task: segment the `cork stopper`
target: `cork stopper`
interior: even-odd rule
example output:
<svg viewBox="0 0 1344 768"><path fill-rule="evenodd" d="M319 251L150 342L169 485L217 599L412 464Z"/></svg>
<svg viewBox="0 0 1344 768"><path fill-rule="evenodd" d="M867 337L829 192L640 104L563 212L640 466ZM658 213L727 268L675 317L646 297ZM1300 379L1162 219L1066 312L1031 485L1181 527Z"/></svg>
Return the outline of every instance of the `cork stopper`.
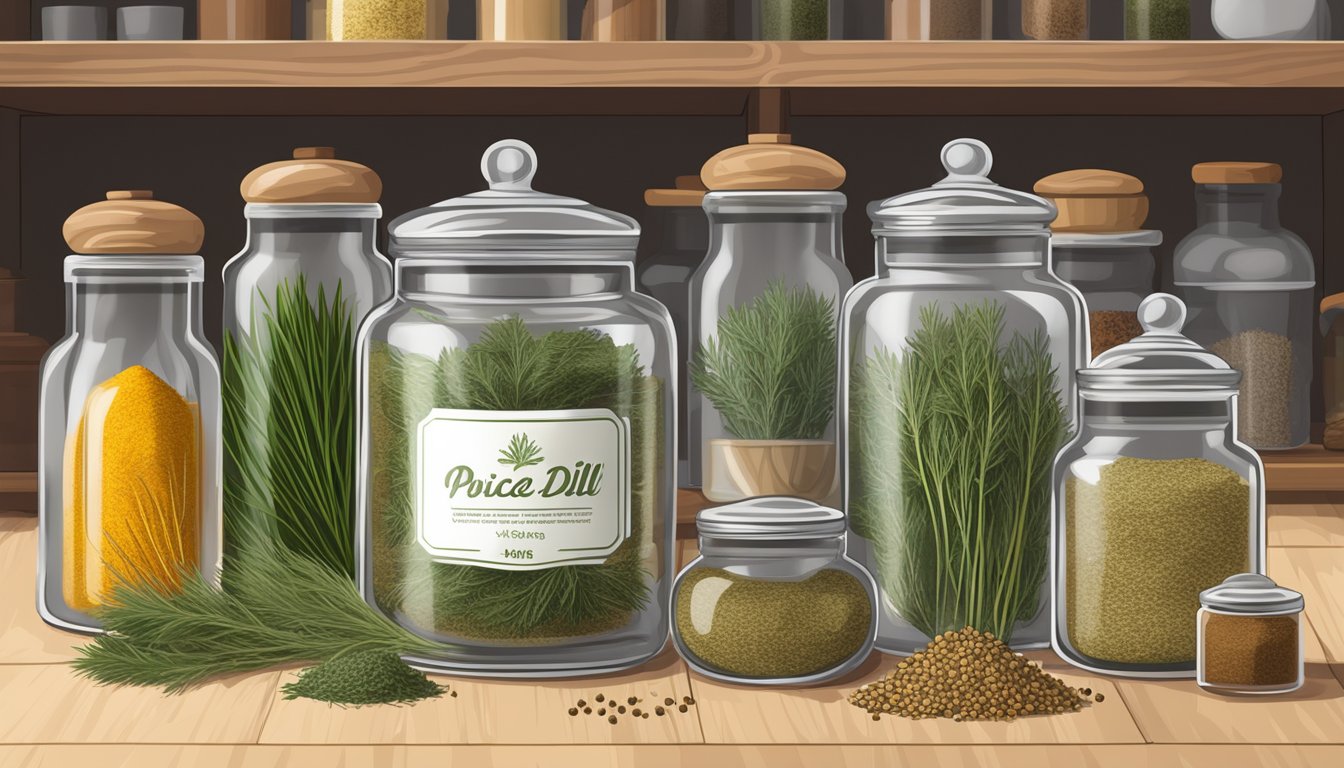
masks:
<svg viewBox="0 0 1344 768"><path fill-rule="evenodd" d="M1078 169L1057 173L1041 179L1034 186L1034 192L1051 200L1059 209L1059 214L1051 228L1058 232L1128 232L1142 229L1149 213L1150 205L1141 180L1131 175L1115 171L1096 169Z"/></svg>
<svg viewBox="0 0 1344 768"><path fill-rule="evenodd" d="M248 203L377 203L382 194L382 181L376 173L362 164L336 159L335 149L331 147L301 147L293 150L292 159L270 163L255 169L245 177L240 186L242 196Z"/></svg>
<svg viewBox="0 0 1344 768"><path fill-rule="evenodd" d="M200 218L184 208L155 198L149 190L117 190L108 192L105 199L80 208L68 217L63 228L64 237L75 254L190 255L199 252L204 236L204 228Z"/></svg>
<svg viewBox="0 0 1344 768"><path fill-rule="evenodd" d="M644 198L647 206L654 207L701 207L706 190L705 186L699 175L685 175L676 177L674 189L661 188L646 189Z"/></svg>
<svg viewBox="0 0 1344 768"><path fill-rule="evenodd" d="M839 162L821 152L792 144L790 134L750 134L747 144L728 148L711 157L702 168L701 179L707 189L712 191L781 190L835 190L845 181L845 170Z"/></svg>
<svg viewBox="0 0 1344 768"><path fill-rule="evenodd" d="M1283 174L1281 166L1273 163L1253 162L1209 162L1195 165L1192 169L1192 180L1198 184L1224 184L1228 185L1245 184L1276 184L1281 182Z"/></svg>

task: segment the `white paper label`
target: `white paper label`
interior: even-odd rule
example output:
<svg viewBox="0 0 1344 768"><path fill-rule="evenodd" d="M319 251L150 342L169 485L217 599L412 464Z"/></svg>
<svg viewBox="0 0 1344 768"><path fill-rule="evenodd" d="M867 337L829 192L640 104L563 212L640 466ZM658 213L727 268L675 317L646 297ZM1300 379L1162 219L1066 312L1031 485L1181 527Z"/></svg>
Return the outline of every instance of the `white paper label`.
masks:
<svg viewBox="0 0 1344 768"><path fill-rule="evenodd" d="M438 561L506 570L528 570L601 563L630 535L630 445L628 424L611 410L501 411L434 409L419 426L417 443L418 489L416 519L418 542Z"/></svg>

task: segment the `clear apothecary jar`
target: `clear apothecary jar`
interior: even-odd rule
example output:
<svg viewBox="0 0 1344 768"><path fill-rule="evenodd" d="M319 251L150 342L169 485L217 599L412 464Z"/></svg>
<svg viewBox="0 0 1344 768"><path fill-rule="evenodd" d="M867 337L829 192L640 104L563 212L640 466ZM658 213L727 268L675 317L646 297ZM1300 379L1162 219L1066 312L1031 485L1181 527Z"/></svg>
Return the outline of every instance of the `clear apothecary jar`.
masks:
<svg viewBox="0 0 1344 768"><path fill-rule="evenodd" d="M291 159L266 164L249 173L240 185L247 225L246 246L224 268L223 426L225 450L224 543L229 558L254 535L307 556L353 578L356 454L355 335L370 310L392 297L392 267L375 246L382 183L376 173L361 164L337 159L332 147L296 148Z"/></svg>
<svg viewBox="0 0 1344 768"><path fill-rule="evenodd" d="M446 40L450 0L307 0L306 22L308 27L307 39L340 41L363 40Z"/></svg>
<svg viewBox="0 0 1344 768"><path fill-rule="evenodd" d="M993 0L884 0L887 10L887 38L894 40L993 40L993 21L994 7Z"/></svg>
<svg viewBox="0 0 1344 768"><path fill-rule="evenodd" d="M477 39L483 41L556 41L568 39L568 0L477 0Z"/></svg>
<svg viewBox="0 0 1344 768"><path fill-rule="evenodd" d="M441 648L407 658L420 668L458 674L527 677L589 674L633 667L657 654L666 643L673 562L676 381L673 332L666 308L632 287L639 226L633 219L569 198L532 191L538 161L530 145L506 139L486 149L481 168L491 188L404 215L388 227L396 281L394 298L371 313L359 334L361 483L357 581L368 603L388 618Z"/></svg>
<svg viewBox="0 0 1344 768"><path fill-rule="evenodd" d="M1183 334L1187 310L1177 297L1158 293L1147 298L1138 309L1144 334L1097 357L1092 367L1078 372L1082 416L1079 436L1058 454L1055 475L1055 549L1052 567L1055 613L1053 647L1064 660L1090 671L1129 677L1194 677L1196 666L1197 614L1200 592L1242 572L1264 572L1264 473L1258 454L1237 439L1235 412L1240 373Z"/></svg>
<svg viewBox="0 0 1344 768"><path fill-rule="evenodd" d="M1279 215L1282 169L1271 163L1205 163L1194 166L1192 176L1197 186L1197 228L1176 247L1172 275L1175 294L1183 299L1191 316L1184 333L1243 373L1237 425L1241 439L1259 451L1298 448L1310 439L1315 270L1312 253L1300 237L1280 225Z"/></svg>
<svg viewBox="0 0 1344 768"><path fill-rule="evenodd" d="M1205 689L1232 694L1274 694L1291 692L1302 687L1305 677L1303 612L1305 603L1301 593L1280 586L1261 574L1238 574L1201 593L1198 617L1198 650L1197 683Z"/></svg>
<svg viewBox="0 0 1344 768"><path fill-rule="evenodd" d="M988 177L993 157L983 142L963 138L948 144L941 153L948 177L932 187L873 203L868 208L877 242L878 275L857 284L845 299L841 335L842 370L841 407L850 554L872 573L879 587L879 650L909 655L938 634L971 626L996 635L1017 648L1045 647L1049 640L1048 581L1051 467L1053 458L1076 424L1074 370L1086 360L1087 336L1081 295L1053 274L1049 266L1050 223L1057 212L1048 200L995 185Z"/></svg>
<svg viewBox="0 0 1344 768"><path fill-rule="evenodd" d="M844 264L840 224L847 200L836 189L844 180L844 169L834 160L818 151L791 144L786 135L756 134L744 145L723 150L704 164L702 179L710 190L702 202L710 224L709 253L692 278L689 357L691 481L711 502L730 502L759 496L788 495L835 506L839 491L835 429L836 341L840 303L853 282Z"/></svg>
<svg viewBox="0 0 1344 768"><path fill-rule="evenodd" d="M56 627L87 632L100 631L96 610L110 602L120 584L176 589L187 571L197 571L208 581L217 580L220 562L220 446L219 442L220 374L213 352L202 333L201 301L204 267L198 252L204 236L201 221L190 212L142 191L117 191L69 216L63 232L74 254L65 260L67 291L67 335L48 352L42 363L39 412L39 555L38 608L43 619Z"/></svg>
<svg viewBox="0 0 1344 768"><path fill-rule="evenodd" d="M701 554L681 571L673 587L672 636L679 653L696 672L721 681L754 685L799 686L818 684L851 672L869 656L877 629L875 587L871 575L844 554L845 523L843 513L798 499L767 497L704 510L696 518Z"/></svg>

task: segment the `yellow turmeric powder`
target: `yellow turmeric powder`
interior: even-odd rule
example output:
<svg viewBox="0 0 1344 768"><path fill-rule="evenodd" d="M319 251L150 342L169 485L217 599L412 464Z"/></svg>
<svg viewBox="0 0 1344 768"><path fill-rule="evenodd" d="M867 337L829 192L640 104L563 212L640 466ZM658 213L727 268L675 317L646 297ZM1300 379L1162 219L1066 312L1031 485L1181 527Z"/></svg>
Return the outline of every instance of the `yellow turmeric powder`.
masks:
<svg viewBox="0 0 1344 768"><path fill-rule="evenodd" d="M183 569L196 569L200 558L200 513L199 408L148 369L134 365L93 388L86 399L75 434L67 439L64 485L64 597L68 606L84 613L108 601L112 588L122 581L151 583L166 588L178 587Z"/></svg>

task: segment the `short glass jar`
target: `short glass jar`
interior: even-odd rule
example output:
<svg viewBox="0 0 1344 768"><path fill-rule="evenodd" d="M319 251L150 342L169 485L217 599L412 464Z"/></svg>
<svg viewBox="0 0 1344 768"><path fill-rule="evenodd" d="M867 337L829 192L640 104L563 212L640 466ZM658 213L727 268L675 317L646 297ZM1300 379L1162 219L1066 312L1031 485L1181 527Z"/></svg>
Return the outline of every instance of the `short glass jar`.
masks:
<svg viewBox="0 0 1344 768"><path fill-rule="evenodd" d="M1236 694L1270 694L1291 692L1302 687L1305 678L1303 613L1304 601L1301 593L1279 586L1266 576L1250 573L1230 577L1221 584L1201 592L1198 616L1198 660L1197 683L1205 689Z"/></svg>
<svg viewBox="0 0 1344 768"><path fill-rule="evenodd" d="M765 497L700 511L696 519L701 554L680 572L673 587L672 636L678 651L694 671L720 681L758 685L798 686L822 683L850 672L867 658L876 636L876 587L869 573L845 555L845 522L842 512L793 498Z"/></svg>
<svg viewBox="0 0 1344 768"><path fill-rule="evenodd" d="M831 0L751 0L753 7L755 39L767 41L801 41L830 39Z"/></svg>
<svg viewBox="0 0 1344 768"><path fill-rule="evenodd" d="M483 41L556 41L568 39L568 0L477 0L477 39Z"/></svg>
<svg viewBox="0 0 1344 768"><path fill-rule="evenodd" d="M1051 238L1056 275L1082 292L1088 309L1092 358L1143 333L1136 311L1141 301L1153 292L1156 268L1153 251L1162 241L1162 233L1154 230L1141 230L1132 232L1110 233L1056 232Z"/></svg>
<svg viewBox="0 0 1344 768"><path fill-rule="evenodd" d="M884 0L887 6L887 38L894 40L970 40L993 39L993 0Z"/></svg>

